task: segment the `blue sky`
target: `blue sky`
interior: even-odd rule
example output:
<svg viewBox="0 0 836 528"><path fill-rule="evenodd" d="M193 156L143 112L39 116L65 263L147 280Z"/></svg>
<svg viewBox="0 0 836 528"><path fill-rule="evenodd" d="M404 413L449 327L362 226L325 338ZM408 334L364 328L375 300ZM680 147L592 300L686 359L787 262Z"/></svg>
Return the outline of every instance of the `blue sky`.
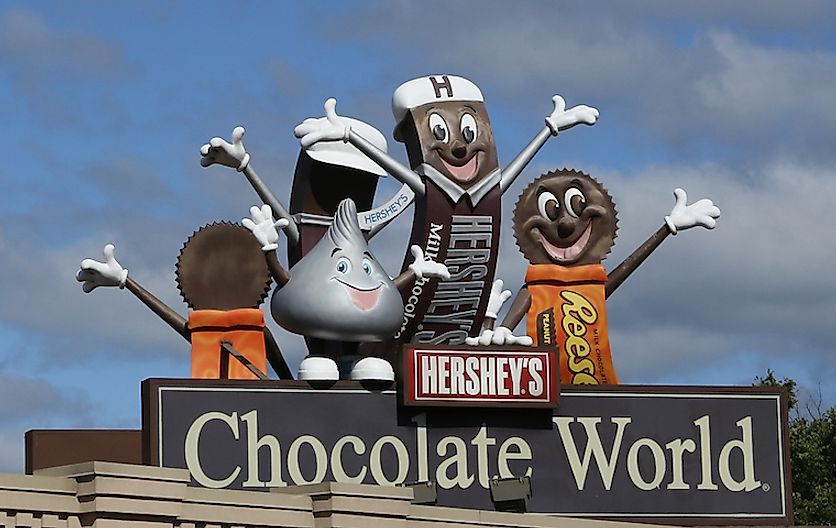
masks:
<svg viewBox="0 0 836 528"><path fill-rule="evenodd" d="M222 167L200 168L199 145L242 124L254 167L280 198L287 200L298 146L291 129L305 118L321 116L324 99L336 96L340 113L372 123L389 137L390 153L405 160L402 146L391 139L390 95L401 82L428 73L452 73L472 79L485 94L501 161L507 163L541 127L555 93L571 104L590 104L602 112L598 125L575 129L550 141L506 196L506 219L523 185L542 172L566 166L589 172L610 189L619 211L619 237L607 265L612 268L660 226L673 204L672 189L683 186L693 201L708 195L724 210L716 231L693 230L671 238L608 302L608 315L615 363L623 382L669 384L748 384L768 369L799 380L805 404L836 405L834 384L836 220L829 214L836 199L836 7L827 2L647 2L631 2L279 2L4 2L0 8L0 135L5 162L0 169L0 292L0 470L22 470L24 430L49 427L138 427L142 378L188 376L189 346L125 291L100 289L85 296L73 277L81 258L100 257L103 244L115 243L117 257L135 279L185 315L174 281L174 263L182 243L196 228L216 220L239 220L257 198L239 174ZM375 239L372 248L392 273L399 267L411 218L407 213ZM513 289L520 284L525 267L506 224L499 273ZM293 368L301 360L304 346L298 336L276 331ZM398 187L386 180L379 185L379 202Z"/></svg>

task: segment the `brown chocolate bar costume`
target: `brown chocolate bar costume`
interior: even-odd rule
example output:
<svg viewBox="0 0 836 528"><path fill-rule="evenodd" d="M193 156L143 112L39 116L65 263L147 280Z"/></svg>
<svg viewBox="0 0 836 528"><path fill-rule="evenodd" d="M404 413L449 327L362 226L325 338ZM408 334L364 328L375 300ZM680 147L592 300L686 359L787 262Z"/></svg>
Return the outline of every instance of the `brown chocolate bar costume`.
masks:
<svg viewBox="0 0 836 528"><path fill-rule="evenodd" d="M577 107L564 112L563 99L555 96L555 112L546 119L546 125L505 169L500 171L491 127L480 89L465 78L436 74L403 83L393 94L393 111L398 124L395 130L395 139L405 144L412 170L408 169L372 145L353 130L345 129L342 139L351 143L415 192L416 196L412 234L408 245L417 244L431 257L447 266L452 275L449 281L430 280L416 286L404 296L405 311L404 324L396 337L398 342L410 342L440 344L462 344L467 336L479 334L492 285L497 256L501 211L501 197L549 137L582 122L592 125L597 117L597 111L588 107Z"/></svg>
<svg viewBox="0 0 836 528"><path fill-rule="evenodd" d="M427 179L425 199L417 203L409 245L418 244L424 249L425 254L446 265L452 277L445 281L430 279L413 287L404 298L405 309L404 324L396 336L398 340L429 344L459 344L481 326L493 280L499 245L501 195L497 177L494 184L482 195L462 194L457 201L431 179ZM409 263L408 254L404 262L404 269Z"/></svg>

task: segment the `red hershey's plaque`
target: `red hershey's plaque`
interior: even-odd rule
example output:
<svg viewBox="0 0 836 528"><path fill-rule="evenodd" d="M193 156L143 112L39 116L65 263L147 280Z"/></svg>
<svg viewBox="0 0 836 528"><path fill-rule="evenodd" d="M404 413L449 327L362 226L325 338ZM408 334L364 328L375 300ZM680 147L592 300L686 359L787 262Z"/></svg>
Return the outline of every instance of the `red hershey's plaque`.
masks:
<svg viewBox="0 0 836 528"><path fill-rule="evenodd" d="M556 350L525 347L466 347L409 345L404 347L404 376L402 389L404 406L459 406L553 408L557 407L559 392L559 377Z"/></svg>

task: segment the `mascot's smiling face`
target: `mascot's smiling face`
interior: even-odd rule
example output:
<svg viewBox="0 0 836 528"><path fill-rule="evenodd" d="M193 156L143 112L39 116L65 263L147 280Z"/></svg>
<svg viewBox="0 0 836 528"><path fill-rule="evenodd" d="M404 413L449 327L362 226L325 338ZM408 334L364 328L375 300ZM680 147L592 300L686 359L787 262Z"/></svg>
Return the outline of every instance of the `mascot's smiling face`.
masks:
<svg viewBox="0 0 836 528"><path fill-rule="evenodd" d="M317 338L353 341L380 341L390 338L401 326L403 315L403 304L400 293L386 272L372 255L358 224L356 206L352 200L346 199L339 204L333 221L325 235L291 270L291 279L281 288L274 291L271 301L271 311L276 322L291 332Z"/></svg>
<svg viewBox="0 0 836 528"><path fill-rule="evenodd" d="M484 104L477 101L448 101L431 103L409 110L409 117L399 131L408 150L413 167L425 162L464 189L469 188L499 168L498 161L491 125Z"/></svg>
<svg viewBox="0 0 836 528"><path fill-rule="evenodd" d="M556 264L567 266L600 263L610 251L615 239L617 228L617 216L614 203L604 187L591 176L578 171L564 170L546 173L533 181L523 191L515 207L513 228L517 244L528 261L533 264Z"/></svg>

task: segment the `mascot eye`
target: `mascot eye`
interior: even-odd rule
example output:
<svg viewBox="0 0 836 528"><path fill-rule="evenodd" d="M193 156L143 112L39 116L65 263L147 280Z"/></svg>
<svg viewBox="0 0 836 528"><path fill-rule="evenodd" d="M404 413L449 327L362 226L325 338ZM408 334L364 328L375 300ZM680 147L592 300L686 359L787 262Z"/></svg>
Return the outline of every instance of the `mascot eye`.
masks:
<svg viewBox="0 0 836 528"><path fill-rule="evenodd" d="M476 139L478 132L476 122L473 116L469 114L463 114L461 121L461 130L462 136L466 143L472 143Z"/></svg>
<svg viewBox="0 0 836 528"><path fill-rule="evenodd" d="M586 200L582 192L576 188L572 187L566 190L564 197L564 203L566 206L568 213L575 218L579 217L586 207Z"/></svg>
<svg viewBox="0 0 836 528"><path fill-rule="evenodd" d="M372 275L372 265L370 260L368 259L363 259L362 267L364 272L368 275Z"/></svg>
<svg viewBox="0 0 836 528"><path fill-rule="evenodd" d="M447 143L449 140L449 135L447 123L445 121L438 113L431 113L429 119L429 126L431 131L437 140Z"/></svg>
<svg viewBox="0 0 836 528"><path fill-rule="evenodd" d="M345 274L349 272L351 268L351 264L348 258L342 256L337 262L336 267L336 271L342 274Z"/></svg>
<svg viewBox="0 0 836 528"><path fill-rule="evenodd" d="M542 217L548 220L554 221L558 218L559 205L558 201L554 194L548 191L543 191L538 197L537 203L539 212Z"/></svg>

